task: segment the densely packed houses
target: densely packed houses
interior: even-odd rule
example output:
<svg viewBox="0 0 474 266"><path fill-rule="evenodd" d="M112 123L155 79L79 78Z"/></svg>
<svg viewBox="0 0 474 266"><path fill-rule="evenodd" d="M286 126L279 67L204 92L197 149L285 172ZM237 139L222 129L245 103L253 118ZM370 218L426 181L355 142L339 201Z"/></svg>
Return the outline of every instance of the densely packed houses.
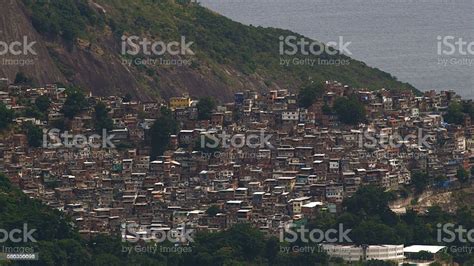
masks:
<svg viewBox="0 0 474 266"><path fill-rule="evenodd" d="M474 165L474 128L467 116L462 126L446 124L441 116L451 102L461 100L452 91L428 92L419 97L408 91L354 89L334 81L326 82L324 95L309 108L299 108L296 95L285 90L271 91L267 93L246 92L236 93L234 102L219 105L208 120L197 121L196 101L187 95L170 99L168 103L125 101L119 97L87 97L106 103L113 121L112 140L116 147L67 147L63 145L47 145L37 148L29 148L26 134L4 134L0 141L0 171L4 173L27 194L70 215L82 234L87 237L98 233L120 234L125 226L132 225L139 229L162 229L172 231L185 227L203 231L217 231L225 229L236 223L252 223L266 233L274 234L287 223L304 219L312 219L322 212L339 212L344 197L350 197L360 186L371 184L395 191L410 183L412 171L423 170L434 176L445 175L448 181L456 181L456 172L461 166L467 170ZM17 116L14 121L17 126L29 121L49 132L64 117L60 110L66 99L65 89L52 84L42 87L14 86L2 81L0 100L10 109L21 112L27 102L34 102L39 95L47 95L52 101L46 120ZM171 137L169 148L162 157L150 158L149 130L164 104L168 106L179 124L179 132ZM351 126L341 124L335 115L323 111L324 106L332 106L336 98L351 94L363 102L367 113L367 123ZM69 133L88 135L93 133L92 123L94 111L91 107L69 121ZM220 145L208 147L209 139ZM401 136L392 140L389 136Z"/></svg>

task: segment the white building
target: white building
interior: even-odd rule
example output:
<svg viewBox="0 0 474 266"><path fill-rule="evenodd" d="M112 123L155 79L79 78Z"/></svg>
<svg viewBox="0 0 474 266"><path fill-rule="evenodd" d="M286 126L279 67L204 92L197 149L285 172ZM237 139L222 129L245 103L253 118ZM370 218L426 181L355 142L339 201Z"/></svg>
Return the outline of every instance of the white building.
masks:
<svg viewBox="0 0 474 266"><path fill-rule="evenodd" d="M404 253L406 258L405 262L411 264L409 265L426 266L431 265L439 259L440 255L446 251L447 246L424 245L413 245L404 248ZM420 258L416 256L421 252L425 252L431 254L430 258Z"/></svg>
<svg viewBox="0 0 474 266"><path fill-rule="evenodd" d="M342 258L345 261L375 260L382 260L389 261L402 262L404 258L404 245L368 245L364 247L361 246L351 245L323 244L322 247L328 254L329 256Z"/></svg>
<svg viewBox="0 0 474 266"><path fill-rule="evenodd" d="M298 121L299 119L299 111L285 111L283 112L282 113L282 120L285 121Z"/></svg>

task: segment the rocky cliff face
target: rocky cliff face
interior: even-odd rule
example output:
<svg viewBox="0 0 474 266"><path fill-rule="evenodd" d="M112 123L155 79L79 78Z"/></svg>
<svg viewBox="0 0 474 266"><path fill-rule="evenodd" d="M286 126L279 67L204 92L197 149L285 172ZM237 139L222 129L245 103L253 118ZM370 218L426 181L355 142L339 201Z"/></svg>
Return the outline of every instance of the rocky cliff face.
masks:
<svg viewBox="0 0 474 266"><path fill-rule="evenodd" d="M47 47L42 38L34 29L24 11L22 4L15 0L0 0L1 5L0 16L0 76L9 78L12 82L19 71L26 73L37 81L42 83L61 82L66 81L63 75L56 66L48 52ZM14 45L11 50L9 46L17 41L20 45Z"/></svg>
<svg viewBox="0 0 474 266"><path fill-rule="evenodd" d="M39 34L32 25L30 18L22 2L15 0L1 0L3 8L0 12L0 40L9 45L15 42L21 42L23 47L14 47L14 50L27 46L31 48L17 55L15 51L9 51L0 56L0 76L7 77L10 81L14 80L16 73L22 72L39 84L60 82L65 84L70 83L92 90L94 94L101 95L120 94L126 92L130 92L142 98L147 98L147 94L142 94L137 91L139 87L133 74L125 67L120 62L116 56L111 56L110 52L101 52L101 47L95 50L89 45L85 45L78 40L72 47L57 39L52 40ZM103 36L102 43L111 42L110 36Z"/></svg>

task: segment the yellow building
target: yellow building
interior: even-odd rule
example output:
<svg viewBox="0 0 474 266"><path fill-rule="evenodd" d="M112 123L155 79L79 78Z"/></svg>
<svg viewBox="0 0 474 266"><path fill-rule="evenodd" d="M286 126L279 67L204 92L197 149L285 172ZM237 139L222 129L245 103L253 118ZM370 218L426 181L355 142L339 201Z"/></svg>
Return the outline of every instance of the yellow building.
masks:
<svg viewBox="0 0 474 266"><path fill-rule="evenodd" d="M189 107L191 104L191 98L189 97L183 96L185 97L172 97L170 100L170 108L174 110L174 109L183 108Z"/></svg>

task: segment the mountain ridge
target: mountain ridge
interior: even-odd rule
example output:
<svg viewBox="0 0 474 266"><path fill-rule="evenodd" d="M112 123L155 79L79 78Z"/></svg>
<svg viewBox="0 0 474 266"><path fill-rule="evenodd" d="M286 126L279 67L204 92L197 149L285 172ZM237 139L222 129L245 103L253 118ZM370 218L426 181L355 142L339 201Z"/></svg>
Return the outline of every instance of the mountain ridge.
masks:
<svg viewBox="0 0 474 266"><path fill-rule="evenodd" d="M12 66L0 65L0 74L13 80L16 73L24 72L38 83L53 83L58 82L80 86L91 90L93 94L101 96L131 94L142 100L148 100L162 98L166 99L186 92L197 97L208 95L224 100L230 100L235 91L249 90L262 91L273 89L285 89L296 90L307 83L328 80L337 80L349 85L374 89L384 87L414 89L410 84L399 82L389 74L342 55L332 56L324 53L311 59L350 59L349 66L280 66L279 41L280 36L304 36L285 30L248 26L231 20L189 1L152 0L124 1L98 0L94 1L68 0L53 2L34 0L1 0L8 2L7 11L0 14L0 24L5 31L0 32L0 38L10 42L26 36L37 42L38 54L33 65L23 66ZM137 36L151 40L169 42L180 40L181 35L193 43L192 50L196 52L188 65L127 65L124 61L138 58L121 54L122 36ZM159 58L171 60L189 59L189 57L165 55ZM157 58L140 55L144 59Z"/></svg>

